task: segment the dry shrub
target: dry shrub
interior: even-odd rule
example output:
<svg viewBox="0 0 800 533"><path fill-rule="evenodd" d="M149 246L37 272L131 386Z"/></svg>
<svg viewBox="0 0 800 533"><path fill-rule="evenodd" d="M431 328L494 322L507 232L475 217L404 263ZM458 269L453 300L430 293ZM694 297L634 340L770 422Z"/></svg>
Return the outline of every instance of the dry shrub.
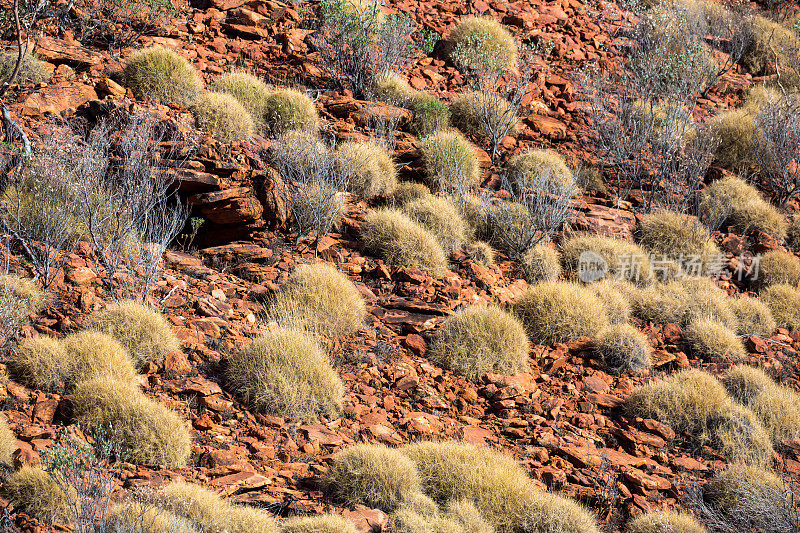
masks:
<svg viewBox="0 0 800 533"><path fill-rule="evenodd" d="M737 176L728 176L716 181L701 193L699 208L701 215L712 228L731 225L744 234L755 230L762 231L778 239L782 239L786 233L787 222L784 216L773 206L764 200L758 190Z"/></svg>
<svg viewBox="0 0 800 533"><path fill-rule="evenodd" d="M776 327L776 322L769 306L759 299L741 296L729 299L729 305L737 320L738 326L736 330L739 335L755 335L767 337L773 333Z"/></svg>
<svg viewBox="0 0 800 533"><path fill-rule="evenodd" d="M800 251L800 216L795 215L789 221L786 233L785 240L789 248L794 252Z"/></svg>
<svg viewBox="0 0 800 533"><path fill-rule="evenodd" d="M104 376L82 382L76 387L73 403L76 419L83 429L92 431L113 429L117 438L128 456L128 461L138 464L159 465L174 467L183 467L191 452L191 438L185 423L178 414L146 396L133 385Z"/></svg>
<svg viewBox="0 0 800 533"><path fill-rule="evenodd" d="M731 396L743 405L752 410L761 421L765 428L771 435L773 442L777 443L800 436L800 413L796 408L800 401L800 395L791 388L777 384L762 370L744 365L737 365L729 370L723 378L723 382Z"/></svg>
<svg viewBox="0 0 800 533"><path fill-rule="evenodd" d="M39 519L46 524L71 522L72 514L67 495L49 473L40 468L26 465L9 477L3 484L3 493L16 510L24 512Z"/></svg>
<svg viewBox="0 0 800 533"><path fill-rule="evenodd" d="M313 101L303 92L292 89L278 89L270 94L264 105L264 117L265 127L271 134L278 134L290 130L298 130L302 129L309 130L317 128L319 123L319 117Z"/></svg>
<svg viewBox="0 0 800 533"><path fill-rule="evenodd" d="M448 41L452 50L458 50L463 54L474 58L481 63L492 65L501 70L511 67L516 63L518 53L516 44L511 33L498 22L490 18L468 17L461 20L451 32Z"/></svg>
<svg viewBox="0 0 800 533"><path fill-rule="evenodd" d="M783 284L770 285L760 293L761 300L768 305L776 322L778 327L794 330L800 327L800 291L795 287Z"/></svg>
<svg viewBox="0 0 800 533"><path fill-rule="evenodd" d="M50 299L49 294L45 291L39 288L33 280L10 274L0 275L0 291L10 293L10 298L16 301L16 307L20 315L33 314L38 314Z"/></svg>
<svg viewBox="0 0 800 533"><path fill-rule="evenodd" d="M271 95L272 91L260 78L243 71L233 71L222 76L215 81L214 86L215 91L232 95L250 114L254 124L259 131L263 131L263 119L267 98Z"/></svg>
<svg viewBox="0 0 800 533"><path fill-rule="evenodd" d="M498 307L469 306L459 310L447 318L435 335L428 352L430 359L437 364L469 378L475 380L488 373L514 374L528 369L529 342L523 325L516 317Z"/></svg>
<svg viewBox="0 0 800 533"><path fill-rule="evenodd" d="M280 529L281 533L358 533L357 529L353 523L341 516L329 514L324 514L308 517L292 518L285 521Z"/></svg>
<svg viewBox="0 0 800 533"><path fill-rule="evenodd" d="M402 209L409 218L423 226L435 236L446 254L450 254L463 246L467 239L468 227L456 206L448 199L437 197L431 195L415 200L404 205Z"/></svg>
<svg viewBox="0 0 800 533"><path fill-rule="evenodd" d="M116 505L108 511L105 521L106 533L194 533L195 529L186 519L168 511L162 510L150 505L136 502L128 502Z"/></svg>
<svg viewBox="0 0 800 533"><path fill-rule="evenodd" d="M783 95L779 89L762 84L756 84L749 88L741 108L755 114L766 104L774 103L781 99Z"/></svg>
<svg viewBox="0 0 800 533"><path fill-rule="evenodd" d="M719 144L715 153L715 161L724 168L733 170L747 167L754 163L755 155L754 151L753 134L755 126L755 114L751 109L743 108L723 112L710 121L712 131L719 140Z"/></svg>
<svg viewBox="0 0 800 533"><path fill-rule="evenodd" d="M481 241L476 241L468 245L467 250L468 253L473 262L485 266L491 266L495 264L495 254L493 248L488 243Z"/></svg>
<svg viewBox="0 0 800 533"><path fill-rule="evenodd" d="M167 485L153 497L154 503L169 512L186 519L198 530L207 533L219 533L225 531L231 533L277 533L279 529L275 521L269 514L252 508L229 504L218 495L210 490L194 484L178 482Z"/></svg>
<svg viewBox="0 0 800 533"><path fill-rule="evenodd" d="M555 195L570 194L574 191L576 184L572 172L561 155L551 150L537 149L532 149L510 159L507 163L508 176L511 183L519 189L530 188L531 184L530 177L535 176L544 176L544 180L539 179L535 180L537 186L542 187L545 193Z"/></svg>
<svg viewBox="0 0 800 533"><path fill-rule="evenodd" d="M170 106L188 106L198 98L202 89L202 82L199 75L190 62L174 51L159 46L155 46L137 51L127 60L124 70L124 77L125 83L138 98L151 98Z"/></svg>
<svg viewBox="0 0 800 533"><path fill-rule="evenodd" d="M800 48L800 42L794 32L780 24L762 16L755 16L750 22L750 38L741 60L743 65L754 75L773 71L776 63L783 65L787 63L786 57L796 56Z"/></svg>
<svg viewBox="0 0 800 533"><path fill-rule="evenodd" d="M705 359L714 358L733 361L739 361L745 357L746 351L742 341L734 331L714 319L706 318L692 321L684 331L685 338L695 356Z"/></svg>
<svg viewBox="0 0 800 533"><path fill-rule="evenodd" d="M130 300L112 303L94 314L88 322L88 327L94 330L106 333L115 338L127 351L139 367L147 362L161 363L169 352L181 351L181 346L168 321L159 313L149 306L135 301Z"/></svg>
<svg viewBox="0 0 800 533"><path fill-rule="evenodd" d="M415 465L408 457L399 451L382 445L357 444L348 447L338 454L328 472L327 480L331 493L336 500L350 507L361 505L390 512L397 508L409 495L420 493L420 482Z"/></svg>
<svg viewBox="0 0 800 533"><path fill-rule="evenodd" d="M13 466L13 455L16 451L18 447L16 443L16 438L4 417L0 416L0 464L5 465L10 467Z"/></svg>
<svg viewBox="0 0 800 533"><path fill-rule="evenodd" d="M508 135L513 136L517 130L519 118L513 105L497 94L481 92L469 92L453 100L450 106L451 119L454 126L466 134L481 137L491 137L496 132L508 132Z"/></svg>
<svg viewBox="0 0 800 533"><path fill-rule="evenodd" d="M365 301L355 285L334 266L324 263L299 266L281 287L272 300L268 312L269 317L284 326L301 327L309 331L332 335L346 335L358 331L362 326L367 313Z"/></svg>
<svg viewBox="0 0 800 533"><path fill-rule="evenodd" d="M714 509L713 517L731 527L730 531L758 531L780 533L797 532L799 516L795 497L785 482L772 472L758 467L739 463L729 465L723 470L717 472L706 487L702 498Z"/></svg>
<svg viewBox="0 0 800 533"><path fill-rule="evenodd" d="M313 339L301 331L283 328L278 328L257 339L232 356L228 361L227 380L231 389L253 408L271 414L306 421L315 420L319 416L332 416L341 412L344 387L338 375L332 367L328 356Z"/></svg>
<svg viewBox="0 0 800 533"><path fill-rule="evenodd" d="M521 277L529 283L535 283L545 281L551 281L560 277L562 272L560 258L557 251L551 246L546 243L540 243L535 246L526 252L518 266L517 271Z"/></svg>
<svg viewBox="0 0 800 533"><path fill-rule="evenodd" d="M49 80L52 75L52 70L42 61L32 55L28 54L23 57L19 70L15 79L15 83L20 84L38 84ZM4 52L0 54L0 80L6 81L14 70L18 56L17 52Z"/></svg>
<svg viewBox="0 0 800 533"><path fill-rule="evenodd" d="M37 389L45 391L56 390L70 373L69 357L63 344L57 339L43 335L39 335L23 340L10 362L9 367L12 376L20 382Z"/></svg>
<svg viewBox="0 0 800 533"><path fill-rule="evenodd" d="M710 429L714 420L730 405L730 400L724 387L714 376L707 372L694 369L687 369L674 374L665 380L649 383L635 389L627 401L627 407L632 415L655 419L667 424L677 431L683 431L696 435L700 442L710 440Z"/></svg>
<svg viewBox="0 0 800 533"><path fill-rule="evenodd" d="M599 169L591 167L582 167L577 169L574 176L576 185L585 191L596 194L608 194L608 188L605 183L602 172Z"/></svg>
<svg viewBox="0 0 800 533"><path fill-rule="evenodd" d="M531 340L538 344L550 345L555 343L566 342L584 337L594 337L604 327L608 325L608 317L602 303L592 290L574 283L556 281L543 283L529 287L514 303L514 311L521 319Z"/></svg>
<svg viewBox="0 0 800 533"><path fill-rule="evenodd" d="M564 270L567 276L575 281L579 280L579 267L581 255L586 252L591 252L605 260L607 267L605 278L627 279L638 284L650 278L651 272L651 266L649 256L642 248L633 242L599 235L577 235L564 242L561 247Z"/></svg>
<svg viewBox="0 0 800 533"><path fill-rule="evenodd" d="M629 299L629 295L637 289L633 285L626 281L610 279L605 279L587 285L596 295L599 298L607 312L609 320L611 324L623 324L628 322L632 313L631 305Z"/></svg>
<svg viewBox="0 0 800 533"><path fill-rule="evenodd" d="M345 165L337 165L348 177L348 190L367 199L380 195L391 194L397 186L397 172L391 156L383 146L371 141L364 142L346 141L337 146L335 153L337 163L341 162Z"/></svg>
<svg viewBox="0 0 800 533"><path fill-rule="evenodd" d="M452 441L435 442L422 441L406 445L402 449L417 465L424 491L440 505L459 500L471 502L486 520L502 533L522 531L519 527L527 507L538 491L534 486L524 469L510 457L486 448L478 448L469 444Z"/></svg>
<svg viewBox="0 0 800 533"><path fill-rule="evenodd" d="M403 107L407 106L415 95L415 91L409 84L407 80L395 72L389 71L380 74L373 79L369 92L370 96L374 99L381 101L393 106Z"/></svg>
<svg viewBox="0 0 800 533"><path fill-rule="evenodd" d="M477 185L480 180L481 174L478 160L472 145L465 137L455 130L440 130L423 140L422 149L428 183L432 187L437 187L441 190L461 189L465 190Z"/></svg>
<svg viewBox="0 0 800 533"><path fill-rule="evenodd" d="M791 253L780 250L771 250L761 256L758 266L758 272L757 277L753 280L760 287L764 287L775 284L787 284L793 286L797 286L800 281L800 260Z"/></svg>
<svg viewBox="0 0 800 533"><path fill-rule="evenodd" d="M220 92L205 92L198 97L192 105L191 109L198 128L211 134L214 138L223 143L230 143L238 141L248 141L254 133L254 121L247 109L232 95Z"/></svg>
<svg viewBox="0 0 800 533"><path fill-rule="evenodd" d="M638 237L639 243L643 248L656 256L659 260L668 259L674 261L685 261L681 269L686 274L694 276L712 273L713 263L721 252L712 239L709 230L699 221L681 214L669 212L661 212L650 215L640 222L638 229ZM701 265L692 264L699 260ZM673 274L671 271L664 274ZM721 269L721 265L716 268Z"/></svg>
<svg viewBox="0 0 800 533"><path fill-rule="evenodd" d="M447 256L435 236L421 225L411 219L401 211L393 209L382 209L368 211L361 226L360 235L365 248L382 257L387 263L401 266L417 268L435 276L441 276L448 267Z"/></svg>
<svg viewBox="0 0 800 533"><path fill-rule="evenodd" d="M610 373L621 373L629 370L635 372L650 368L651 364L650 358L652 351L650 343L646 335L630 324L616 324L605 329L600 332L596 341L595 346L604 366Z"/></svg>
<svg viewBox="0 0 800 533"><path fill-rule="evenodd" d="M400 207L415 200L429 196L431 193L429 188L423 184L415 182L399 182L392 193L392 204Z"/></svg>
<svg viewBox="0 0 800 533"><path fill-rule="evenodd" d="M708 533L708 529L691 515L677 511L672 510L668 511L654 511L643 513L627 523L625 530L626 533Z"/></svg>

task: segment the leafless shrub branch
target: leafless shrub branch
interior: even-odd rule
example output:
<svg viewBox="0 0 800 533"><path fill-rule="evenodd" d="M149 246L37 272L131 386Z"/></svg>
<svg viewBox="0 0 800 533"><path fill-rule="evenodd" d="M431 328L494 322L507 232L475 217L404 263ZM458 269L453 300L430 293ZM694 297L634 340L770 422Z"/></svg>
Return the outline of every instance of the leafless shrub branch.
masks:
<svg viewBox="0 0 800 533"><path fill-rule="evenodd" d="M800 101L794 96L786 96L775 102L768 102L757 115L754 122L753 141L755 148L755 160L759 168L759 173L765 188L773 194L777 203L782 207L800 192L800 131Z"/></svg>

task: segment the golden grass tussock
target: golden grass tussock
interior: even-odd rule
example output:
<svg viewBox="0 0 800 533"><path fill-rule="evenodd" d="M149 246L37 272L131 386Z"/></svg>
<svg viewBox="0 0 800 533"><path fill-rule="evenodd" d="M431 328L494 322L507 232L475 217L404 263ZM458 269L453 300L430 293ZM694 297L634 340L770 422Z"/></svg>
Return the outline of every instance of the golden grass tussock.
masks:
<svg viewBox="0 0 800 533"><path fill-rule="evenodd" d="M352 281L332 265L324 263L300 265L275 294L269 306L268 315L271 319L287 327L301 327L311 332L337 336L351 334L361 329L367 314L366 304L361 294Z"/></svg>
<svg viewBox="0 0 800 533"><path fill-rule="evenodd" d="M49 80L52 75L52 67L48 68L46 64L33 55L27 53L23 58L17 75L13 83L20 84L38 84ZM0 80L6 81L14 70L18 56L17 51L13 52L4 52L0 53Z"/></svg>
<svg viewBox="0 0 800 533"><path fill-rule="evenodd" d="M547 194L558 195L571 195L575 190L576 184L574 176L563 157L555 151L542 149L532 149L511 158L507 163L508 177L512 184L519 190L530 188L535 186Z"/></svg>
<svg viewBox="0 0 800 533"><path fill-rule="evenodd" d="M209 133L217 140L223 143L246 141L252 137L255 129L253 118L246 108L231 94L219 92L205 92L199 96L191 106L191 110L198 128Z"/></svg>
<svg viewBox="0 0 800 533"><path fill-rule="evenodd" d="M13 456L18 448L16 441L16 438L4 416L0 416L0 463L9 467L13 466Z"/></svg>
<svg viewBox="0 0 800 533"><path fill-rule="evenodd" d="M467 246L467 252L472 260L474 262L483 266L493 266L495 263L495 253L493 248L487 243L483 241L474 241Z"/></svg>
<svg viewBox="0 0 800 533"><path fill-rule="evenodd" d="M800 283L800 261L794 254L781 250L771 250L762 255L758 264L758 275L752 280L760 287L764 287L775 284L785 284L796 286Z"/></svg>
<svg viewBox="0 0 800 533"><path fill-rule="evenodd" d="M13 355L8 367L13 378L33 388L45 391L52 391L57 389L66 379L70 374L70 363L68 354L63 344L60 340L44 335L38 335L28 338L21 342L17 350Z"/></svg>
<svg viewBox="0 0 800 533"><path fill-rule="evenodd" d="M489 18L477 17L468 17L460 20L451 32L448 38L450 49L458 55L463 55L475 62L501 70L511 67L516 63L518 53L517 46L511 33L497 21Z"/></svg>
<svg viewBox="0 0 800 533"><path fill-rule="evenodd" d="M595 516L584 506L569 498L546 492L538 492L525 509L520 522L513 531L528 533L538 533L544 531L551 533L600 533Z"/></svg>
<svg viewBox="0 0 800 533"><path fill-rule="evenodd" d="M755 413L748 408L731 401L714 422L712 429L712 445L725 457L732 462L742 462L755 465L765 465L772 461L774 452L770 435Z"/></svg>
<svg viewBox="0 0 800 533"><path fill-rule="evenodd" d="M63 339L63 345L68 357L69 371L67 378L68 384L76 384L82 381L96 377L107 376L120 381L130 383L134 382L137 374L134 364L124 347L111 336L97 331L86 330L71 334Z"/></svg>
<svg viewBox="0 0 800 533"><path fill-rule="evenodd" d="M354 524L350 521L339 515L327 514L313 516L289 519L282 523L281 533L357 533L358 531Z"/></svg>
<svg viewBox="0 0 800 533"><path fill-rule="evenodd" d="M609 323L606 311L601 301L590 288L572 283L554 281L556 282L545 282L529 287L514 303L513 310L522 321L530 338L534 343L548 345L560 342L567 342L584 337L593 337Z"/></svg>
<svg viewBox="0 0 800 533"><path fill-rule="evenodd" d="M229 358L227 372L227 382L232 390L253 408L271 414L303 421L315 420L320 416L332 416L340 414L344 389L342 381L331 365L328 355L308 334L298 330L279 328L266 333Z"/></svg>
<svg viewBox="0 0 800 533"><path fill-rule="evenodd" d="M800 394L788 387L776 383L762 370L744 365L737 365L728 370L722 381L728 391L735 400L752 410L770 434L773 442L777 443L800 436L800 414L796 407L800 402Z"/></svg>
<svg viewBox="0 0 800 533"><path fill-rule="evenodd" d="M393 159L386 149L377 143L372 141L359 142L355 141L345 141L337 146L335 153L337 164L340 172L348 176L348 191L352 192L367 199L380 195L391 194L398 185L397 173Z"/></svg>
<svg viewBox="0 0 800 533"><path fill-rule="evenodd" d="M136 502L128 502L115 505L106 514L106 523L107 531L134 533L195 533L195 528L184 518L168 511L160 509L152 505Z"/></svg>
<svg viewBox="0 0 800 533"><path fill-rule="evenodd" d="M659 212L648 216L638 225L638 241L642 248L651 253L661 261L666 259L676 261L684 261L682 271L691 276L700 276L712 273L714 269L721 270L722 266L716 264L721 251L714 242L708 229L700 221L681 214L670 212Z"/></svg>
<svg viewBox="0 0 800 533"><path fill-rule="evenodd" d="M394 510L411 495L418 494L421 488L418 473L414 462L401 452L383 445L367 444L355 444L344 449L336 457L328 472L326 482L334 499L350 507L361 505L390 512Z"/></svg>
<svg viewBox="0 0 800 533"><path fill-rule="evenodd" d="M800 216L796 215L789 220L786 233L785 240L788 247L795 252L800 252Z"/></svg>
<svg viewBox="0 0 800 533"><path fill-rule="evenodd" d="M607 312L608 317L611 324L624 324L628 322L632 314L632 310L629 295L638 289L629 282L621 280L609 279L604 279L599 281L591 283L587 287L592 290L602 303Z"/></svg>
<svg viewBox="0 0 800 533"><path fill-rule="evenodd" d="M576 235L565 241L561 246L562 258L565 273L569 278L578 281L581 255L587 252L591 252L605 261L607 266L605 277L620 279L626 279L635 283L643 283L651 277L651 265L648 253L640 246L632 242L621 239L599 235Z"/></svg>
<svg viewBox="0 0 800 533"><path fill-rule="evenodd" d="M271 88L256 76L241 70L235 70L220 77L216 80L213 87L216 92L228 94L234 97L250 114L254 124L258 130L263 131L263 124L266 102L272 92Z"/></svg>
<svg viewBox="0 0 800 533"><path fill-rule="evenodd" d="M776 322L769 306L758 298L745 297L742 296L729 299L729 306L736 317L738 325L736 331L739 335L755 335L767 337L773 333L776 327Z"/></svg>
<svg viewBox="0 0 800 533"><path fill-rule="evenodd" d="M313 101L306 93L293 89L276 89L266 100L264 108L264 119L265 127L272 135L291 130L312 130L317 128L320 121L319 116Z"/></svg>
<svg viewBox="0 0 800 533"><path fill-rule="evenodd" d="M391 203L395 206L400 207L417 199L426 197L431 195L430 189L425 185L421 183L403 181L405 182L399 182L393 191Z"/></svg>
<svg viewBox="0 0 800 533"><path fill-rule="evenodd" d="M401 211L394 209L370 210L366 215L360 230L361 239L366 249L375 253L388 263L422 270L434 276L441 276L448 267L447 255L435 236L420 224L414 221Z"/></svg>
<svg viewBox="0 0 800 533"><path fill-rule="evenodd" d="M800 328L800 291L795 287L784 284L776 284L768 287L760 292L760 297L769 307L776 322L778 327L785 328L791 330Z"/></svg>
<svg viewBox="0 0 800 533"><path fill-rule="evenodd" d="M515 135L520 120L513 105L497 93L477 92L468 92L454 99L450 105L451 123L465 134L480 137L490 137L494 134L506 132L510 136Z"/></svg>
<svg viewBox="0 0 800 533"><path fill-rule="evenodd" d="M279 529L277 524L270 514L251 507L230 504L215 492L195 484L176 482L167 485L151 498L153 503L169 512L186 519L194 528L205 533L218 533L223 530L232 533L277 533Z"/></svg>
<svg viewBox="0 0 800 533"><path fill-rule="evenodd" d="M481 515L501 533L521 531L518 526L529 504L538 491L525 471L513 458L487 448L479 448L469 444L452 441L421 441L406 445L401 448L417 465L424 492L440 505L445 505L451 501L469 501L477 508Z"/></svg>
<svg viewBox="0 0 800 533"><path fill-rule="evenodd" d="M406 107L410 103L416 92L410 85L407 80L395 72L389 71L375 76L369 89L369 94L373 99L384 102L389 105L400 107Z"/></svg>
<svg viewBox="0 0 800 533"><path fill-rule="evenodd" d="M693 320L684 331L685 338L693 355L705 359L719 359L729 361L741 361L747 354L743 343L735 331L712 318Z"/></svg>
<svg viewBox="0 0 800 533"><path fill-rule="evenodd" d="M773 73L776 61L779 65L785 65L787 56L796 56L800 50L800 41L794 31L779 23L762 16L754 16L749 22L749 30L750 38L741 59L743 65L754 75L766 73Z"/></svg>
<svg viewBox="0 0 800 533"><path fill-rule="evenodd" d="M456 188L468 189L478 184L481 174L479 163L472 144L458 131L450 129L438 131L423 140L422 147L422 152L426 170L426 176L429 186L445 190Z"/></svg>
<svg viewBox="0 0 800 533"><path fill-rule="evenodd" d="M133 385L104 376L81 382L75 389L74 400L75 417L84 429L89 431L113 428L121 445L128 456L127 460L132 463L176 467L183 467L191 452L191 438L185 422L178 414L159 403L149 398Z"/></svg>
<svg viewBox="0 0 800 533"><path fill-rule="evenodd" d="M641 514L627 523L624 533L708 533L708 529L693 516L684 512L670 510L668 511L652 511Z"/></svg>
<svg viewBox="0 0 800 533"><path fill-rule="evenodd" d="M50 474L41 468L27 465L9 476L3 485L3 493L16 510L37 518L47 524L65 524L71 522L73 518L68 496Z"/></svg>
<svg viewBox="0 0 800 533"><path fill-rule="evenodd" d="M630 324L622 324L611 325L599 333L595 343L595 348L605 368L612 373L619 373L627 371L639 372L651 367L652 348L646 335Z"/></svg>
<svg viewBox="0 0 800 533"><path fill-rule="evenodd" d="M166 318L150 306L131 300L127 300L109 304L103 309L95 313L88 322L88 327L95 330L109 334L122 344L139 367L147 362L161 363L169 352L181 351L181 347L179 342Z"/></svg>
<svg viewBox="0 0 800 533"><path fill-rule="evenodd" d="M154 46L137 51L126 61L124 69L124 82L133 92L137 98L150 98L170 106L187 106L193 103L200 95L202 88L202 81L198 73L189 61L176 52L159 46Z"/></svg>
<svg viewBox="0 0 800 533"><path fill-rule="evenodd" d="M514 374L528 370L528 358L530 346L524 327L518 318L497 306L467 306L450 315L435 334L428 353L429 358L437 364L469 378L475 380L488 373Z"/></svg>
<svg viewBox="0 0 800 533"><path fill-rule="evenodd" d="M710 121L711 130L720 141L715 153L715 160L722 167L731 170L743 169L753 164L755 157L755 147L753 139L753 133L755 126L754 120L757 111L749 108L741 108L722 112Z"/></svg>
<svg viewBox="0 0 800 533"><path fill-rule="evenodd" d="M703 495L705 501L727 514L738 511L751 512L755 510L751 506L756 503L771 505L781 505L782 501L794 499L786 485L774 472L765 468L743 463L734 463L716 472L707 485Z"/></svg>
<svg viewBox="0 0 800 533"><path fill-rule="evenodd" d="M732 226L743 234L753 231L762 231L777 239L783 239L786 234L787 222L783 214L763 198L757 189L737 176L730 175L716 181L700 193L699 211L706 220L724 226Z"/></svg>
<svg viewBox="0 0 800 533"><path fill-rule="evenodd" d="M546 243L540 243L527 251L522 258L517 268L517 273L529 283L533 283L556 280L561 276L562 270L560 258L558 252L550 245Z"/></svg>
<svg viewBox="0 0 800 533"><path fill-rule="evenodd" d="M451 500L446 505L444 509L444 518L462 527L465 533L494 533L494 528L481 514L475 505L471 502L467 500Z"/></svg>
<svg viewBox="0 0 800 533"><path fill-rule="evenodd" d="M446 198L436 197L431 195L410 202L404 205L402 210L410 218L424 227L434 235L447 255L462 247L467 240L468 226L456 206L452 201Z"/></svg>
<svg viewBox="0 0 800 533"><path fill-rule="evenodd" d="M639 289L631 294L631 303L634 315L643 320L658 323L674 323L684 327L695 320L712 319L734 330L738 327L738 320L729 303L730 299L724 291L719 288L712 279L686 279L667 283L658 283Z"/></svg>
<svg viewBox="0 0 800 533"><path fill-rule="evenodd" d="M389 521L386 529L387 533L495 533L495 529L481 515L475 505L466 500L450 501L441 512L436 504L431 499L424 496L419 496L429 501L432 507L422 507L404 502L400 508L389 516Z"/></svg>
<svg viewBox="0 0 800 533"><path fill-rule="evenodd" d="M33 280L12 274L0 275L0 290L3 294L3 299L7 298L16 301L17 309L18 313L22 316L29 314L36 314L41 311L50 299L49 294L40 288Z"/></svg>

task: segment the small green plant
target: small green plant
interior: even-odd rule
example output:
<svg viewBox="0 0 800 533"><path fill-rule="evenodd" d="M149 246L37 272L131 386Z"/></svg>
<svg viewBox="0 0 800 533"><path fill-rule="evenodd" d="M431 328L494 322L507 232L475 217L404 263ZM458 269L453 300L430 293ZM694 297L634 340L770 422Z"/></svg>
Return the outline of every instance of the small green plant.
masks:
<svg viewBox="0 0 800 533"><path fill-rule="evenodd" d="M157 46L138 51L129 58L125 64L124 75L126 85L133 91L134 95L140 98L151 98L171 106L187 106L193 103L200 95L202 87L202 82L199 75L190 62L176 52Z"/></svg>
<svg viewBox="0 0 800 533"><path fill-rule="evenodd" d="M417 493L421 490L418 474L413 461L399 451L382 445L356 444L346 448L337 455L328 473L326 481L334 498L338 501L349 506L362 505L390 512L397 508L410 494Z"/></svg>
<svg viewBox="0 0 800 533"><path fill-rule="evenodd" d="M426 93L422 93L414 96L411 100L410 107L413 113L413 117L409 125L411 132L420 137L426 137L446 128L450 125L451 110L434 95Z"/></svg>
<svg viewBox="0 0 800 533"><path fill-rule="evenodd" d="M223 143L229 143L248 140L252 137L254 130L254 124L253 119L245 107L231 94L217 92L207 92L200 95L195 101L191 107L198 128L211 134L214 138Z"/></svg>
<svg viewBox="0 0 800 533"><path fill-rule="evenodd" d="M299 420L314 420L321 416L331 416L339 414L342 408L344 386L322 347L304 332L285 328L279 328L271 331L246 346L229 359L227 373L227 381L231 389L253 408L271 414Z"/></svg>
<svg viewBox="0 0 800 533"><path fill-rule="evenodd" d="M190 228L188 233L182 233L181 238L182 243L181 246L183 251L186 252L190 249L199 232L199 231L206 221L203 217L190 217L189 222Z"/></svg>
<svg viewBox="0 0 800 533"><path fill-rule="evenodd" d="M523 325L515 316L497 307L468 306L448 317L437 332L430 347L429 356L431 361L475 381L487 373L515 374L526 370L530 345Z"/></svg>

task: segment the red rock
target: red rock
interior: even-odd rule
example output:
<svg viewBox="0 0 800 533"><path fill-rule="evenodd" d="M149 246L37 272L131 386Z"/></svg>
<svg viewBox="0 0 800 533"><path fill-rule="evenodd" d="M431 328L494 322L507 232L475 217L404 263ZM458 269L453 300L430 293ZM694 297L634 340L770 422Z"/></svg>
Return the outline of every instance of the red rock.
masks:
<svg viewBox="0 0 800 533"><path fill-rule="evenodd" d="M164 363L164 370L173 376L178 377L184 377L188 375L192 372L193 368L186 355L181 352L171 352L166 355Z"/></svg>
<svg viewBox="0 0 800 533"><path fill-rule="evenodd" d="M388 516L380 510L376 509L371 509L362 505L356 505L355 509L351 510L346 510L342 513L344 517L353 522L360 533L370 533L384 531L388 523Z"/></svg>
<svg viewBox="0 0 800 533"><path fill-rule="evenodd" d="M609 388L608 383L604 380L596 376L589 376L584 378L582 382L582 386L583 390L590 392L597 393L604 393L608 392Z"/></svg>
<svg viewBox="0 0 800 533"><path fill-rule="evenodd" d="M546 137L553 139L563 139L566 137L567 129L566 125L562 122L556 119L543 115L530 115L527 120L534 129Z"/></svg>
<svg viewBox="0 0 800 533"><path fill-rule="evenodd" d="M76 285L88 285L98 277L93 270L87 267L76 267L78 268L73 268L66 272L65 276L68 281Z"/></svg>
<svg viewBox="0 0 800 533"><path fill-rule="evenodd" d="M96 100L98 96L93 87L81 84L73 84L69 82L60 82L46 87L28 96L23 102L21 112L24 116L41 116L47 114L58 114L68 109L77 107L91 100Z"/></svg>
<svg viewBox="0 0 800 533"><path fill-rule="evenodd" d="M417 355L423 356L427 350L427 344L423 338L419 335L415 334L408 334L404 340L404 345Z"/></svg>

